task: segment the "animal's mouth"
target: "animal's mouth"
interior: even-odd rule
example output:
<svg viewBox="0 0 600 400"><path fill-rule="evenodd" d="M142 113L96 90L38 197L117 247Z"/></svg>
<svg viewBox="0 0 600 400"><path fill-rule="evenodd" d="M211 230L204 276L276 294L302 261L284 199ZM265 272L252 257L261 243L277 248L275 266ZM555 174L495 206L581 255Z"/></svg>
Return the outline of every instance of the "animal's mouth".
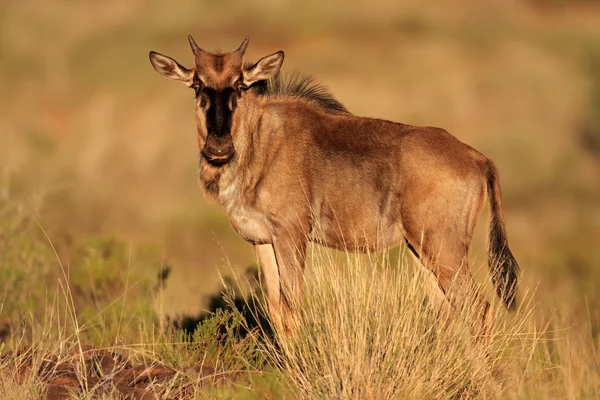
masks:
<svg viewBox="0 0 600 400"><path fill-rule="evenodd" d="M235 154L233 147L230 147L226 149L212 149L208 147L205 147L202 152L203 156L212 164L218 166L223 165L227 163L232 159Z"/></svg>
<svg viewBox="0 0 600 400"><path fill-rule="evenodd" d="M232 138L229 134L223 137L211 135L209 134L202 150L204 157L212 164L217 165L221 165L225 164L231 160L235 153Z"/></svg>

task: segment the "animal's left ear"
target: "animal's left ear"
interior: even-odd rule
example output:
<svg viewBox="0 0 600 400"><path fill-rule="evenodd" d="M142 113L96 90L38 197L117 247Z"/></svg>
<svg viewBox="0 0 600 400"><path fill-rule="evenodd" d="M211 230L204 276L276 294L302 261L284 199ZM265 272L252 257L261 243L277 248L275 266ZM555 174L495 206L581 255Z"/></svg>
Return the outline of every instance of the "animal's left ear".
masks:
<svg viewBox="0 0 600 400"><path fill-rule="evenodd" d="M279 71L284 59L284 51L279 51L275 53L264 57L251 67L244 71L243 75L244 79L244 85L249 86L258 81L269 79Z"/></svg>

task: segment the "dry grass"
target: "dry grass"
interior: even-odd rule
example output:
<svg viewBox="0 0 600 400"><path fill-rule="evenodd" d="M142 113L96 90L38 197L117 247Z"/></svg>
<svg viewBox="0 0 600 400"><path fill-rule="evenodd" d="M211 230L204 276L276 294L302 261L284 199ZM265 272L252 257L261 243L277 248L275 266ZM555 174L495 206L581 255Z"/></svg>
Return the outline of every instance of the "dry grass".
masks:
<svg viewBox="0 0 600 400"><path fill-rule="evenodd" d="M343 265L336 265L322 250L316 252L317 257L307 280L307 291L297 338L279 337L277 342L268 342L267 347L273 362L278 365L302 398L378 399L409 398L481 398L497 394L505 382L504 375L514 357L523 358L536 341L535 335L528 335L526 328L531 310L522 311L508 319L494 307L495 312L501 317L493 332L484 336L473 336L480 311L468 306L454 312L450 319L439 316L424 289L425 275L424 268L415 269L404 260L394 266L385 258L349 256Z"/></svg>
<svg viewBox="0 0 600 400"><path fill-rule="evenodd" d="M93 350L119 354L122 365L140 365L177 371L174 375L152 381L144 389L164 398L249 398L360 399L433 398L437 399L482 398L542 399L549 398L596 398L600 393L600 344L594 334L591 314L587 326L580 326L562 310L554 312L550 320L542 319L546 312L532 303L533 294L525 294L516 313L507 313L498 300L491 303L496 322L492 330L480 332L479 310L468 304L453 311L450 317L440 315L424 288L428 276L424 269L408 263L403 254L393 263L388 255L349 255L312 246L297 337L270 336L258 327L249 335L240 335L249 322L246 311L220 312L202 322L191 336L174 329L161 331L139 319L137 335L133 336L121 328L124 306L117 315L104 310L86 323L80 320L69 285L62 284L46 308L44 321L33 318L25 323L22 336L12 336L7 347L23 352L10 353L0 360L0 397L5 398L37 398L56 389L52 384L66 364L72 367L73 396L77 398L117 398L118 392L105 382L118 379L120 371L89 374L96 364L89 361L92 350L86 344L93 320L110 320L117 327L105 333L102 343L113 343ZM262 304L262 297L249 297L248 305ZM199 371L198 367L214 368L208 376ZM228 301L233 302L233 292L226 289Z"/></svg>
<svg viewBox="0 0 600 400"><path fill-rule="evenodd" d="M64 272L64 281L60 282L54 296L50 295L51 301L43 307L46 311L43 321L31 315L31 319L23 322L20 335L15 333L0 347L0 399L43 399L55 400L72 398L83 399L159 398L231 398L232 394L246 398L258 398L257 389L264 385L269 392L278 392L278 380L270 379L264 384L264 358L253 338L239 336L243 324L239 316L220 310L197 326L192 335L173 328L159 329L138 317L137 335L133 335L122 326L124 320L131 317L130 311L125 316L123 309L116 315L104 309L85 323L81 321L68 280L68 272ZM102 337L102 342L111 344L107 346L90 346L89 331L94 329L94 320L108 320L117 326ZM4 304L0 301L0 313ZM126 297L126 292L117 298Z"/></svg>
<svg viewBox="0 0 600 400"><path fill-rule="evenodd" d="M507 313L499 301L491 303L495 319L494 328L484 334L474 334L480 327L480 310L469 304L454 310L450 319L439 315L424 288L427 274L423 268L414 268L403 259L397 264L391 264L388 257L347 256L343 263L336 262L329 251L317 248L313 253L312 267L307 278L306 292L297 337L280 336L266 341L265 350L272 363L277 366L298 398L313 399L386 399L419 398L451 399L464 398L595 398L600 394L599 345L588 335L581 335L557 319L545 323L539 320L539 310L531 303L532 295L527 295L516 313Z"/></svg>
<svg viewBox="0 0 600 400"><path fill-rule="evenodd" d="M444 4L428 1L327 2L306 1L291 8L286 2L229 5L188 0L167 10L158 2L110 0L99 4L36 1L34 9L20 1L4 1L0 13L4 44L0 61L0 82L4 95L0 101L0 195L18 201L32 196L41 198L39 220L54 241L60 236L110 235L127 242L154 244L174 266L171 287L164 296L166 312L196 312L219 281L215 271L224 257L243 267L253 261L252 249L236 236L218 206L206 204L196 183L197 154L191 98L186 89L158 77L147 60L148 50L163 51L189 66L190 52L185 36L191 32L206 49L234 49L247 34L252 37L247 56L253 60L281 48L287 53L283 69L304 71L332 89L333 94L355 114L409 123L440 126L494 159L500 171L511 243L518 260L523 260L526 278L553 288L575 282L572 289L595 297L593 287L580 288L577 271L588 277L599 278L592 266L599 259L596 248L600 194L598 161L580 145L580 126L596 119L594 72L587 62L598 47L599 27L583 23L599 13L589 10L587 17L569 13L562 19L535 11L517 1L486 3L470 0ZM484 230L477 231L474 251L483 254ZM595 143L593 130L584 136Z"/></svg>

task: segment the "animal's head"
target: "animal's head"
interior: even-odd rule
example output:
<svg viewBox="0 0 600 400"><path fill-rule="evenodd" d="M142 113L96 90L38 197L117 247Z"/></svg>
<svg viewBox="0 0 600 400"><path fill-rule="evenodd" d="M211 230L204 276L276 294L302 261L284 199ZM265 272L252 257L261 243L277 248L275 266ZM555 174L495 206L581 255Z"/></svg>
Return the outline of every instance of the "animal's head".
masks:
<svg viewBox="0 0 600 400"><path fill-rule="evenodd" d="M212 163L218 165L224 164L231 160L235 153L232 137L232 118L236 110L238 101L252 84L270 78L278 72L283 62L284 53L280 51L262 58L255 64L246 69L243 58L249 41L248 36L237 50L225 54L205 52L196 43L190 35L188 38L194 55L194 66L191 70L184 67L170 57L151 51L149 55L150 61L156 71L169 79L180 81L194 90L196 103L196 120L198 127L199 144L202 154Z"/></svg>

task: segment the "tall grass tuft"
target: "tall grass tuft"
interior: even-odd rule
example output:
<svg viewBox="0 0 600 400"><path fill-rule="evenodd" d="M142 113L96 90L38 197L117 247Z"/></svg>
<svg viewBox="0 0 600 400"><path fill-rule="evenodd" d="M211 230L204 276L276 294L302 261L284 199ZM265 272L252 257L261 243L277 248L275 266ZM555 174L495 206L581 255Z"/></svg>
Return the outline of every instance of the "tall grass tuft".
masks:
<svg viewBox="0 0 600 400"><path fill-rule="evenodd" d="M492 304L495 322L493 329L481 331L481 309L472 303L453 309L449 316L435 307L425 289L429 272L420 267L414 268L404 257L394 266L386 256L360 256L348 255L342 263L335 260L335 254L317 247L312 253L312 267L308 268L301 314L298 319L298 332L294 335L277 335L264 344L272 362L280 368L300 398L373 399L417 398L492 398L509 385L515 385L519 382L508 378L516 360L527 360L540 336L526 331L530 327L531 307L523 307L513 314L507 314L499 301Z"/></svg>

